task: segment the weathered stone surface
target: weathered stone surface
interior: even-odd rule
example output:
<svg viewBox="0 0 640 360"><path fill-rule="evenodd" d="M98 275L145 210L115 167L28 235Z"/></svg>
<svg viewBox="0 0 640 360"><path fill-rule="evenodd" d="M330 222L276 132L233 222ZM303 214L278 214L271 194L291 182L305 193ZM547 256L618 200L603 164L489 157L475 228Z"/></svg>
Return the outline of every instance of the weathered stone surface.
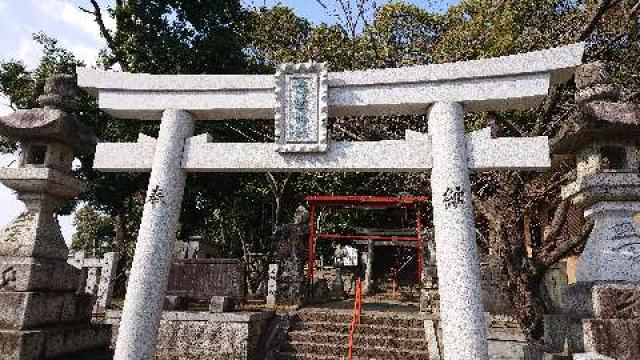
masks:
<svg viewBox="0 0 640 360"><path fill-rule="evenodd" d="M44 347L45 335L40 331L31 331L23 332L16 331L0 330L0 353L8 359L15 360L32 360L41 359L41 356L44 351Z"/></svg>
<svg viewBox="0 0 640 360"><path fill-rule="evenodd" d="M587 63L580 66L575 70L575 80L576 86L580 89L597 85L610 84L610 73L607 62L595 61L595 62Z"/></svg>
<svg viewBox="0 0 640 360"><path fill-rule="evenodd" d="M45 325L64 323L88 323L91 317L92 303L91 296L66 292L60 293L32 292L0 292L0 302L3 306L0 309L0 329L33 329Z"/></svg>
<svg viewBox="0 0 640 360"><path fill-rule="evenodd" d="M595 283L593 282L578 282L568 287L565 293L565 299L564 312L565 314L574 318L585 318L593 316L593 308L592 289Z"/></svg>
<svg viewBox="0 0 640 360"><path fill-rule="evenodd" d="M220 313L169 311L163 313L163 318L160 326L156 356L158 360L182 359L208 360L212 359L255 360L261 359L264 354L264 349L258 348L268 329L269 322L274 316L274 312L244 313ZM114 332L118 332L120 312L108 311L108 322L113 325Z"/></svg>
<svg viewBox="0 0 640 360"><path fill-rule="evenodd" d="M583 353L579 354L574 354L573 356L573 360L618 360L613 358L599 354L595 353Z"/></svg>
<svg viewBox="0 0 640 360"><path fill-rule="evenodd" d="M245 281L245 269L244 262L238 259L190 259L184 260L174 261L171 265L167 287L167 295L181 296L189 300L193 300L206 302L210 300L212 296L228 296L240 301L244 300L246 296Z"/></svg>
<svg viewBox="0 0 640 360"><path fill-rule="evenodd" d="M111 334L111 327L106 325L94 325L93 327L81 326L60 326L39 330L22 331L0 330L0 352L3 356L2 359L13 360L37 360L55 358L62 356L68 359L72 359L74 355L68 355L81 351L94 348L105 348L109 341Z"/></svg>
<svg viewBox="0 0 640 360"><path fill-rule="evenodd" d="M167 295L164 302L163 309L169 311L185 310L188 308L188 304L189 304L186 298L181 296Z"/></svg>
<svg viewBox="0 0 640 360"><path fill-rule="evenodd" d="M600 318L640 319L640 285L636 284L602 284L593 286L593 305L595 317Z"/></svg>
<svg viewBox="0 0 640 360"><path fill-rule="evenodd" d="M585 336L585 350L588 352L595 352L599 354L609 356L618 360L637 360L640 353L640 320L636 319L629 320L625 319L590 319L584 320Z"/></svg>
<svg viewBox="0 0 640 360"><path fill-rule="evenodd" d="M2 282L0 282L0 292L5 291L75 291L79 288L81 272L62 260L52 259L19 258L13 257L4 257L0 256L0 275Z"/></svg>
<svg viewBox="0 0 640 360"><path fill-rule="evenodd" d="M443 101L462 101L471 110L499 110L534 106L548 95L549 85L563 82L570 78L575 67L581 63L585 45L581 43L553 49L483 60L445 64L337 73L329 73L328 96L329 116L376 116L392 114L423 114L427 104ZM99 94L99 107L118 118L131 119L158 120L166 108L183 109L193 114L197 120L226 119L272 119L277 105L274 96L275 81L271 75L222 75L159 75L107 72L78 67L78 85Z"/></svg>
<svg viewBox="0 0 640 360"><path fill-rule="evenodd" d="M640 105L636 104L628 103L600 102L593 102L583 106L582 111L586 114L603 121L611 123L636 125L640 124Z"/></svg>
<svg viewBox="0 0 640 360"><path fill-rule="evenodd" d="M83 284L82 272L67 264L68 250L54 214L55 208L61 201L75 197L83 188L82 182L74 177L71 168L75 152L92 152L96 142L95 136L72 116L64 112L63 108L72 102L75 88L70 77L55 75L45 83L45 94L39 99L47 108L20 111L0 118L0 135L17 138L20 142L22 156L19 168L0 168L0 182L18 193L18 197L26 206L27 210L22 213L0 232L0 353L3 359L46 359L57 357L72 358L72 353L108 344L108 326L91 326L92 297L77 291Z"/></svg>
<svg viewBox="0 0 640 360"><path fill-rule="evenodd" d="M45 108L57 108L66 109L74 103L78 88L77 89L76 79L74 76L65 74L54 74L46 79L44 87L44 94L38 97L38 103Z"/></svg>
<svg viewBox="0 0 640 360"><path fill-rule="evenodd" d="M270 283L269 296L271 296L276 304L291 305L301 305L305 299L306 281L304 272L304 268L308 253L307 244L309 233L308 220L309 222L309 212L301 206L295 210L294 223L281 226L274 232L274 239L276 242L276 262L274 269L274 278Z"/></svg>
<svg viewBox="0 0 640 360"><path fill-rule="evenodd" d="M46 214L27 211L22 213L5 228L0 233L0 256L7 257L26 257L66 259L68 250L65 243L58 224L51 214Z"/></svg>
<svg viewBox="0 0 640 360"><path fill-rule="evenodd" d="M561 352L565 350L565 344L566 342L569 324L569 318L565 315L544 315L544 343L545 345L544 350L548 352Z"/></svg>
<svg viewBox="0 0 640 360"><path fill-rule="evenodd" d="M488 258L481 262L483 301L486 311L492 314L512 314L513 310L513 306L511 301L505 288L508 278L502 271L502 265L500 260L495 258Z"/></svg>
<svg viewBox="0 0 640 360"><path fill-rule="evenodd" d="M18 110L10 115L2 117L0 117L0 131L8 136L21 139L30 138L39 138L46 137L61 142L82 153L91 152L95 147L97 140L84 125L79 122L76 118L58 109L44 108L46 109L40 109Z"/></svg>
<svg viewBox="0 0 640 360"><path fill-rule="evenodd" d="M578 282L601 281L619 281L640 282L640 226L633 217L640 211L640 202L629 200L627 201L601 201L591 206L585 210L585 217L594 220L595 224L590 234L577 267L576 278Z"/></svg>

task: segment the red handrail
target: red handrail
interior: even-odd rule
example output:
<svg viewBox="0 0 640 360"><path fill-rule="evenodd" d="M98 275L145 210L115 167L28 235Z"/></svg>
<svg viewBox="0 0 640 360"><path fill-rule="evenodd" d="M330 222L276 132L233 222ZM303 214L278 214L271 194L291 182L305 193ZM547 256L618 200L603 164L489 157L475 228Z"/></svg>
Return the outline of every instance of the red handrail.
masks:
<svg viewBox="0 0 640 360"><path fill-rule="evenodd" d="M362 310L361 287L361 280L359 277L356 281L355 297L354 306L353 318L352 319L351 326L349 334L349 338L348 359L352 360L353 346L354 335L358 324L360 323L360 319Z"/></svg>

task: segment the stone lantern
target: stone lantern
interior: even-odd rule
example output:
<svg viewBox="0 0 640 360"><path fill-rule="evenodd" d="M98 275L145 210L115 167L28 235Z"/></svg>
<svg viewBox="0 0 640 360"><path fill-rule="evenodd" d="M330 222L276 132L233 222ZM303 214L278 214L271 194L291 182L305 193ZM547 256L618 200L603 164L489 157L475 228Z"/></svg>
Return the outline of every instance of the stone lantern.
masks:
<svg viewBox="0 0 640 360"><path fill-rule="evenodd" d="M545 316L544 352L570 359L636 359L640 351L640 105L619 101L619 89L610 83L607 64L598 62L581 66L576 72L576 99L581 113L564 126L560 133L550 144L553 154L576 156L576 180L562 189L562 197L583 208L585 218L593 221L594 225L578 262L575 284L569 286L564 295L564 303L559 314Z"/></svg>
<svg viewBox="0 0 640 360"><path fill-rule="evenodd" d="M577 282L604 281L623 281L640 282L640 105L618 102L619 89L608 83L607 66L602 63L592 63L579 68L576 74L576 83L579 89L576 98L582 112L581 116L569 125L552 145L554 154L576 154L576 180L562 189L562 196L585 209L585 217L594 220L595 225L590 235L577 268L576 278Z"/></svg>
<svg viewBox="0 0 640 360"><path fill-rule="evenodd" d="M0 350L11 359L43 359L65 355L108 344L110 334L107 327L90 325L92 305L91 297L78 291L82 283L82 273L67 263L68 250L54 214L55 207L63 201L76 197L83 189L83 183L72 175L72 164L75 154L94 152L96 137L73 116L65 111L75 96L75 85L73 77L58 75L48 79L45 86L45 94L38 99L43 108L19 110L5 117L0 117L0 135L18 140L22 151L19 168L0 168L0 182L16 192L18 197L26 206L26 210L0 232Z"/></svg>

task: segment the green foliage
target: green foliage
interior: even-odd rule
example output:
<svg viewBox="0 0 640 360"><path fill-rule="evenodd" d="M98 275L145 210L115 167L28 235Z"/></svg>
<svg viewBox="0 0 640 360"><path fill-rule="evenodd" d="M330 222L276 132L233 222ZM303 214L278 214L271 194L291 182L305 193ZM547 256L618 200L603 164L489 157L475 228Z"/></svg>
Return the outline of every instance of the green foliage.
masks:
<svg viewBox="0 0 640 360"><path fill-rule="evenodd" d="M117 22L117 27L106 63L120 62L124 69L131 72L164 73L174 74L183 73L240 73L245 71L245 58L242 52L242 42L244 19L247 15L238 1L205 0L196 2L189 0L159 0L155 1L137 0L116 1L116 5L111 11Z"/></svg>
<svg viewBox="0 0 640 360"><path fill-rule="evenodd" d="M106 252L113 251L113 245L112 240L115 231L112 218L106 214L102 213L98 211L90 205L85 205L76 211L74 219L74 225L77 229L72 238L71 250L84 250L93 255L101 257Z"/></svg>
<svg viewBox="0 0 640 360"><path fill-rule="evenodd" d="M25 109L37 107L37 97L43 93L44 83L47 77L54 73L64 73L71 74L75 73L75 66L82 63L75 59L73 54L59 46L57 40L48 36L43 33L37 33L33 35L33 40L42 46L43 50L39 65L32 71L28 70L22 62L14 60L1 59L0 64L0 92L9 98L10 106L14 109ZM4 138L0 135L0 153L9 153L17 150L17 144L12 140Z"/></svg>

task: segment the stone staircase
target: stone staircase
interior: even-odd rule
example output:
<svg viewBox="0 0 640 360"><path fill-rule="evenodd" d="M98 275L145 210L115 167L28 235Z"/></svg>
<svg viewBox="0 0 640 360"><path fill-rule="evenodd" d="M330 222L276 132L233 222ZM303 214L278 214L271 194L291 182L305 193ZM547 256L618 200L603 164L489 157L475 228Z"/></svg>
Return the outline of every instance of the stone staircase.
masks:
<svg viewBox="0 0 640 360"><path fill-rule="evenodd" d="M363 311L360 324L354 338L354 359L375 359L379 360L398 359L429 359L428 351L424 328L423 321L418 313L378 312ZM309 359L334 360L347 358L349 333L352 314L350 310L323 309L302 309L292 317L292 325L288 333L287 340L276 358L280 360L291 359Z"/></svg>

